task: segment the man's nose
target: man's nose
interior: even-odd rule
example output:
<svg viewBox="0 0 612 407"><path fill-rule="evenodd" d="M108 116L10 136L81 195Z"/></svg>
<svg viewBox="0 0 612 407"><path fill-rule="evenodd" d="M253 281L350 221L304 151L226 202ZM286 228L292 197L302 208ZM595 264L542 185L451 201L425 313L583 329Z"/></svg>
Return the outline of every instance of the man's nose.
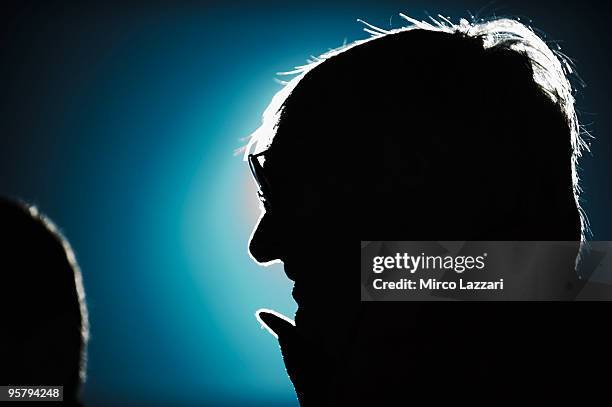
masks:
<svg viewBox="0 0 612 407"><path fill-rule="evenodd" d="M287 236L282 236L280 229L274 219L268 214L264 214L257 225L255 230L249 243L249 251L252 257L259 263L267 263L271 261L279 259L282 260L284 243L284 239Z"/></svg>

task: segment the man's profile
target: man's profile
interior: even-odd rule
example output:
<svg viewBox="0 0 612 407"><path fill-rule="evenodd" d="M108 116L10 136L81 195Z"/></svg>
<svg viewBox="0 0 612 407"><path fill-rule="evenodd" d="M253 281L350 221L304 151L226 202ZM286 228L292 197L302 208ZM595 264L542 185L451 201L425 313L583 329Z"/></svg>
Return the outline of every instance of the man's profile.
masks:
<svg viewBox="0 0 612 407"><path fill-rule="evenodd" d="M474 404L496 403L499 397L523 399L533 392L533 399L558 399L558 389L576 382L574 375L581 362L569 344L577 338L575 309L561 315L557 309L481 304L408 303L358 304L353 281L353 244L359 239L427 241L482 240L582 241L588 229L580 207L577 161L585 147L575 110L568 61L553 51L529 27L509 18L454 25L445 19L430 25L407 18L413 25L390 31L366 25L373 37L330 52L294 72L296 76L274 98L264 114L262 126L253 134L244 152L260 190L263 211L249 243L249 253L260 265L282 260L287 276L295 282L293 295L299 307L294 322L265 310L257 315L278 338L288 372L302 405L356 405L369 402L390 405L417 397L428 397L432 402L469 401Z"/></svg>

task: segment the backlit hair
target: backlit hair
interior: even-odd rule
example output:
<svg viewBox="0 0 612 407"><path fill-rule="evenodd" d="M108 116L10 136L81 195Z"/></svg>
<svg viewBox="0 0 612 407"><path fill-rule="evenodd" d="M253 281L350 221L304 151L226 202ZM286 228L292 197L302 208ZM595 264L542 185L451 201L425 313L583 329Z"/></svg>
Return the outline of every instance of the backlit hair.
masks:
<svg viewBox="0 0 612 407"><path fill-rule="evenodd" d="M325 61L350 49L382 37L412 30L424 30L454 34L458 33L468 37L480 39L485 50L494 48L513 51L527 57L531 65L534 81L545 94L558 106L565 117L570 130L572 183L574 199L580 215L581 238L584 242L589 231L588 219L580 205L580 188L577 168L579 159L584 151L590 149L584 137L590 137L589 133L581 127L574 107L575 101L573 94L574 90L568 78L575 74L571 60L558 50L553 50L529 27L517 20L508 18L499 18L469 22L465 19L461 19L458 24L452 23L450 19L439 15L437 19L431 18L431 22L419 21L400 13L401 17L408 22L407 26L390 30L382 29L360 20L365 26L363 30L371 34L369 38L358 40L327 52L317 57L313 57L305 64L287 72L282 72L278 75L294 75L289 81L279 81L285 86L276 93L263 113L261 125L247 138L249 142L237 152L243 152L245 161L248 154L261 152L269 148L275 135L283 109L286 100L302 79L313 69Z"/></svg>

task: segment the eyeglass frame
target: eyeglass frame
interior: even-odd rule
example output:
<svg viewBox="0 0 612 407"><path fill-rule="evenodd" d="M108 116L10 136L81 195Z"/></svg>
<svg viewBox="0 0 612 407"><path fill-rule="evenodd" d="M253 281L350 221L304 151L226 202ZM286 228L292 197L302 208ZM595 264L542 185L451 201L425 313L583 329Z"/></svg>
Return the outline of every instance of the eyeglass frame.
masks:
<svg viewBox="0 0 612 407"><path fill-rule="evenodd" d="M258 195L263 204L265 209L267 210L271 209L271 204L270 200L271 190L270 184L268 180L265 175L263 167L260 162L258 158L264 155L268 151L264 151L256 154L249 154L247 158L250 170L253 177L258 188Z"/></svg>

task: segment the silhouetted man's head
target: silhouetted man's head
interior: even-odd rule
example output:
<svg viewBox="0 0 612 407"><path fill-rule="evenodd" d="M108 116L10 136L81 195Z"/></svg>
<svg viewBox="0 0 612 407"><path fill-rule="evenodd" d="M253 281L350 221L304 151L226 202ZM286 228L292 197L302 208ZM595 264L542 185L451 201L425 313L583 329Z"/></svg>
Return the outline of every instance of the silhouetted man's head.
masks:
<svg viewBox="0 0 612 407"><path fill-rule="evenodd" d="M295 281L294 296L299 305L295 325L308 331L327 330L326 341L346 315L342 309L350 302L339 299L356 297L349 268L354 263L348 248L360 239L432 241L437 240L581 240L585 227L579 210L576 162L584 145L580 138L571 87L566 77L567 63L529 29L515 20L501 19L488 22L432 25L413 21L413 26L388 32L368 25L373 37L330 52L294 72L298 74L275 96L264 115L262 126L252 135L246 151L261 189L265 208L248 247L253 258L261 263L283 260L287 275Z"/></svg>
<svg viewBox="0 0 612 407"><path fill-rule="evenodd" d="M88 322L80 271L68 242L63 238L55 226L34 207L0 199L0 273L2 281L0 285L0 315L4 325L0 341L0 385L64 385L64 400L75 402L81 382L85 374L85 349L88 333Z"/></svg>
<svg viewBox="0 0 612 407"><path fill-rule="evenodd" d="M403 239L424 240L504 239L579 240L582 233L575 195L574 161L579 152L579 139L570 88L558 59L535 34L516 21L500 20L480 25L431 30L417 27L374 37L335 52L308 66L276 96L260 129L253 135L248 153L265 151L263 171L270 184L270 200L274 206L261 226L274 224L285 238L312 229L317 235L323 226L326 230L347 227L368 237L401 235ZM253 255L265 261L279 256L259 251L257 239L251 246Z"/></svg>

